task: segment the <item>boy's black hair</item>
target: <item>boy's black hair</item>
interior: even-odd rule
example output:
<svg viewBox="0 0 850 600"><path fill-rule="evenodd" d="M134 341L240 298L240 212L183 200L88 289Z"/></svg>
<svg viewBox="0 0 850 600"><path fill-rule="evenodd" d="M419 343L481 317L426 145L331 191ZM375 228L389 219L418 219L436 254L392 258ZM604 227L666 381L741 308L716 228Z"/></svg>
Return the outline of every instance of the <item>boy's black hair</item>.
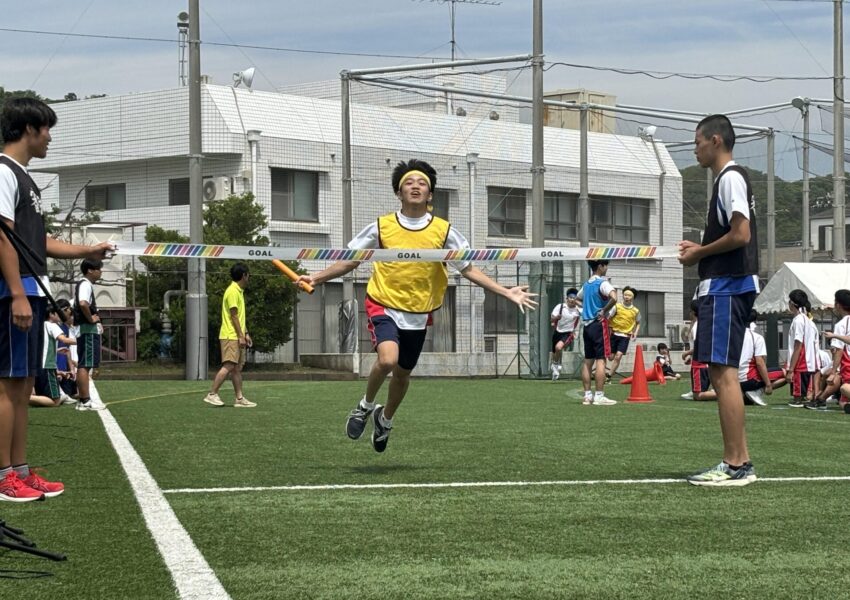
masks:
<svg viewBox="0 0 850 600"><path fill-rule="evenodd" d="M11 98L6 100L0 113L0 133L3 143L9 143L19 141L24 135L28 126L32 126L36 131L45 126L52 128L57 122L57 117L52 108L42 101L32 97L21 97L19 98Z"/></svg>
<svg viewBox="0 0 850 600"><path fill-rule="evenodd" d="M850 290L846 289L840 289L835 292L834 296L835 304L840 305L846 312L850 312Z"/></svg>
<svg viewBox="0 0 850 600"><path fill-rule="evenodd" d="M70 302L66 299L57 299L57 304L60 309L64 310L71 307Z"/></svg>
<svg viewBox="0 0 850 600"><path fill-rule="evenodd" d="M430 190L432 194L436 188L437 174L435 170L431 165L424 161L416 159L410 159L408 162L402 161L397 164L392 174L392 186L395 193L399 193L401 178L407 173L413 170L417 170L426 174L430 180Z"/></svg>
<svg viewBox="0 0 850 600"><path fill-rule="evenodd" d="M80 265L80 270L83 275L86 275L89 271L97 269L102 269L103 265L103 261L99 260L91 259L84 259Z"/></svg>
<svg viewBox="0 0 850 600"><path fill-rule="evenodd" d="M630 286L624 286L626 287L622 288L622 292L624 293L627 291L631 291L636 297L637 293L637 290L634 288Z"/></svg>
<svg viewBox="0 0 850 600"><path fill-rule="evenodd" d="M789 294L789 300L798 308L805 308L807 312L810 312L812 308L808 296L804 290L798 289L794 289Z"/></svg>
<svg viewBox="0 0 850 600"><path fill-rule="evenodd" d="M758 319L758 314L755 310L751 310L749 315L748 318L747 323L750 324L756 322Z"/></svg>
<svg viewBox="0 0 850 600"><path fill-rule="evenodd" d="M48 304L48 305L46 309L46 316L50 317L49 316L54 314L58 314L58 311L54 307L52 304Z"/></svg>
<svg viewBox="0 0 850 600"><path fill-rule="evenodd" d="M598 267L602 265L608 266L609 262L608 260L588 260L587 263L591 271L591 273L595 273Z"/></svg>
<svg viewBox="0 0 850 600"><path fill-rule="evenodd" d="M567 297L568 296L572 295L576 295L578 294L578 290L574 287L570 287L566 292Z"/></svg>
<svg viewBox="0 0 850 600"><path fill-rule="evenodd" d="M248 268L244 263L238 262L231 267L230 272L231 279L235 282L241 281L242 277L250 272Z"/></svg>
<svg viewBox="0 0 850 600"><path fill-rule="evenodd" d="M734 130L730 121L725 115L719 114L713 114L701 120L696 129L700 132L705 139L709 139L715 135L719 135L727 150L732 151L735 145L736 137Z"/></svg>
<svg viewBox="0 0 850 600"><path fill-rule="evenodd" d="M657 350L659 353L663 350L667 350L669 348L668 347L665 342L660 342L662 343L657 344Z"/></svg>

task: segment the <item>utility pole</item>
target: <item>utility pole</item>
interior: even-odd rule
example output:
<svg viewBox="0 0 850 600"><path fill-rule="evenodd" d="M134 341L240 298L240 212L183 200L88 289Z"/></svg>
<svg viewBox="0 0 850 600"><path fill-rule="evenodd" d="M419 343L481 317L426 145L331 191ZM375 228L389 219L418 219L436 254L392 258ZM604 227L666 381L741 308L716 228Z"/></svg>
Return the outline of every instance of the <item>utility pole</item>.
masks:
<svg viewBox="0 0 850 600"><path fill-rule="evenodd" d="M776 226L775 191L774 161L775 147L775 135L773 130L771 129L767 137L767 223L767 271L768 279L772 277L776 271Z"/></svg>
<svg viewBox="0 0 850 600"><path fill-rule="evenodd" d="M832 243L833 260L837 262L846 262L845 222L846 224L845 208L844 134L844 101L843 46L843 0L834 0L834 78L833 118L834 124L833 139L833 199L834 217Z"/></svg>
<svg viewBox="0 0 850 600"><path fill-rule="evenodd" d="M532 211L532 246L537 248L544 246L544 176L545 172L543 138L543 19L542 0L534 0L533 5L532 98ZM548 304L545 274L548 270L548 263L535 262L531 264L529 276L532 289L539 294L539 310L531 312L530 318L530 335L529 339L530 357L530 367L534 375L542 375L545 371L548 354L545 344L548 338ZM535 282L539 282L539 287L535 288Z"/></svg>
<svg viewBox="0 0 850 600"><path fill-rule="evenodd" d="M189 0L189 149L190 207L189 211L190 243L203 244L202 135L199 0ZM205 274L205 261L201 259L189 259L188 264L188 293L186 299L186 380L206 380L208 373L208 322Z"/></svg>

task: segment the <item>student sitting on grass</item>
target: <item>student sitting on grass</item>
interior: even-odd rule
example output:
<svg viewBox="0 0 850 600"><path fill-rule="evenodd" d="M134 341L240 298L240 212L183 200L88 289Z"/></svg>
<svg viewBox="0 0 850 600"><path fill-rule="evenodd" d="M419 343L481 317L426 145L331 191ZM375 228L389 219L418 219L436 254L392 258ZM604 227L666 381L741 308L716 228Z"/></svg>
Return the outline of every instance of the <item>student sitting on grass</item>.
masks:
<svg viewBox="0 0 850 600"><path fill-rule="evenodd" d="M672 369L670 353L668 346L664 342L657 344L657 354L655 361L661 366L665 379L670 380L678 380L682 377Z"/></svg>

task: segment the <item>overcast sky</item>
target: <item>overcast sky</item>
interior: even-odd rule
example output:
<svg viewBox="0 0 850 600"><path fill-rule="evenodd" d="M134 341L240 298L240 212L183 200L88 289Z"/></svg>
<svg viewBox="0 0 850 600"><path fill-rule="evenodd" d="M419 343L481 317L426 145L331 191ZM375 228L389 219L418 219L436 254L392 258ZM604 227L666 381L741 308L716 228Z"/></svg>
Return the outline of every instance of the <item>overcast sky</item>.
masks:
<svg viewBox="0 0 850 600"><path fill-rule="evenodd" d="M565 1L544 0L544 50L548 66L543 83L546 90L582 87L614 93L620 103L688 110L717 112L784 102L798 95L820 98L832 98L831 80L725 83L712 80L663 79L554 65L558 62L629 69L689 73L823 77L832 76L833 3L821 0L646 0L634 3L623 0ZM201 0L201 40L304 51L300 52L203 45L202 71L218 83L230 83L232 73L252 65L258 69L254 89L270 90L288 84L337 78L341 69L427 62L423 57L446 59L450 54L450 6L425 0L245 0ZM47 97L61 97L66 93L115 95L177 86L177 48L175 42L117 40L11 32L7 29L177 40L177 14L188 7L186 2L159 0L141 2L32 0L5 11L0 26L0 84L7 89L34 89ZM532 45L532 0L505 0L498 6L457 3L456 38L460 57L476 58L530 53ZM789 178L799 177L799 150L788 134L777 137L777 173ZM742 122L770 126L784 132L802 131L799 111L791 109L766 116L737 118ZM507 74L514 94L530 95L528 72ZM765 147L760 141L740 148L756 167ZM812 154L816 173L830 172L831 158ZM664 140L692 138L686 123L683 131L661 130ZM688 151L675 154L682 165L691 163ZM811 129L817 133L822 126L816 110ZM827 135L817 139L831 144Z"/></svg>

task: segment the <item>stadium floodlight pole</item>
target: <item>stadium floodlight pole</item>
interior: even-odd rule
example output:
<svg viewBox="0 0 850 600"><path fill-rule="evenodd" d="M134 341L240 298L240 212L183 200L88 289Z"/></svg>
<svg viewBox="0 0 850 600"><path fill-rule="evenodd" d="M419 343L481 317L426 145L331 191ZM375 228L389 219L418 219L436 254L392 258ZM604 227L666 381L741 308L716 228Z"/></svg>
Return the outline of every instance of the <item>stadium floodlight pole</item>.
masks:
<svg viewBox="0 0 850 600"><path fill-rule="evenodd" d="M846 220L845 210L844 127L844 97L843 48L843 0L834 0L834 62L833 127L833 229L832 246L833 260L837 262L846 262L846 255L845 228Z"/></svg>
<svg viewBox="0 0 850 600"><path fill-rule="evenodd" d="M203 244L202 133L199 0L189 0L189 152L190 205L189 210L190 242ZM186 299L186 361L185 380L206 380L208 372L208 322L205 271L205 261L201 259L189 259L188 264L188 293Z"/></svg>
<svg viewBox="0 0 850 600"><path fill-rule="evenodd" d="M809 134L810 100L805 97L796 97L791 100L792 107L793 106L801 111L803 126L803 158L802 168L803 172L802 193L802 262L811 262L810 208L809 205L810 198L809 165Z"/></svg>

